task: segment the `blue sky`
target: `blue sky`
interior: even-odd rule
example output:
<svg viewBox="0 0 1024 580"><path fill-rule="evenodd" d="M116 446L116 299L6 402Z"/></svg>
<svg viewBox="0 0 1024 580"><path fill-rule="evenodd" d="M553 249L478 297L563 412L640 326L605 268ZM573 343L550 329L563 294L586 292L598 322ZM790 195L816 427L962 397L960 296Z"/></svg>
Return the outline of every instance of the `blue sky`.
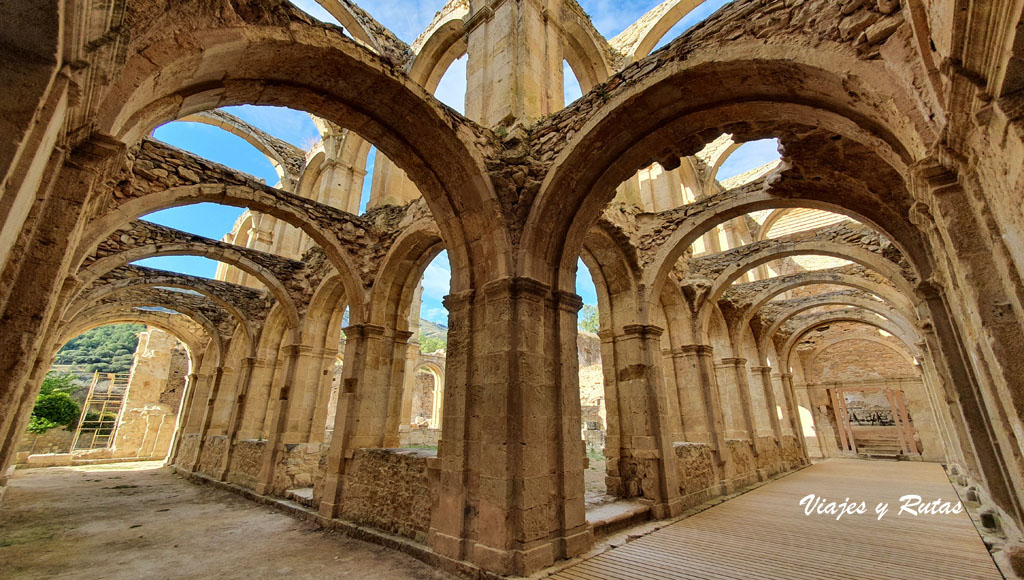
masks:
<svg viewBox="0 0 1024 580"><path fill-rule="evenodd" d="M158 139L262 179L271 186L277 184L278 176L269 162L254 148L241 139L216 128L200 124L176 122L155 129L154 134ZM226 108L229 112L281 139L306 150L319 139L317 130L306 113L277 107L240 106ZM404 41L411 44L430 22L446 0L363 0L359 4ZM147 220L219 240L228 232L243 209L208 204L198 204L158 212L145 216ZM597 28L607 39L613 37L658 4L659 0L578 0ZM427 268L424 278L424 302L421 312L424 318L446 323L447 314L440 301L449 288L450 268L446 254L442 253ZM725 179L777 157L774 141L752 143L740 148L721 168L718 178ZM464 111L466 61L464 57L455 62L443 77L435 94L441 101L460 112ZM204 258L187 256L149 259L140 262L144 265L206 277L213 277L217 262ZM725 4L729 0L709 0L696 9L672 29L658 46L662 46ZM580 261L577 290L587 304L596 304L596 294L585 266ZM327 22L335 22L314 0L294 0L295 4L313 16ZM580 96L579 86L566 63L565 68L565 93L567 104ZM369 157L361 212L368 197L376 151L372 149Z"/></svg>

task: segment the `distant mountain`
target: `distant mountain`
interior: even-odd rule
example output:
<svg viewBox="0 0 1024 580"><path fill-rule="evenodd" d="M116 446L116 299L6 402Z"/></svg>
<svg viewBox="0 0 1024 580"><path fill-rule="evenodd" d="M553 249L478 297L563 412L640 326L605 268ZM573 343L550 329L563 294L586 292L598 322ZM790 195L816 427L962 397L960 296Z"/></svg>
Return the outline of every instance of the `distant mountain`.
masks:
<svg viewBox="0 0 1024 580"><path fill-rule="evenodd" d="M448 326L421 318L420 321L420 328L419 330L421 338L438 338L447 342L447 338Z"/></svg>

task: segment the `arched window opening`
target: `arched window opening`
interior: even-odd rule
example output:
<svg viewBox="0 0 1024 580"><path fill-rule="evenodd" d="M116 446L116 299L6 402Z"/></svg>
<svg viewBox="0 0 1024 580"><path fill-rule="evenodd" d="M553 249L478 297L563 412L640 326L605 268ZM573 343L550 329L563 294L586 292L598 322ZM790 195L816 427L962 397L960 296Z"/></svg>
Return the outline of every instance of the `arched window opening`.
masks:
<svg viewBox="0 0 1024 580"><path fill-rule="evenodd" d="M570 66L568 61L563 61L563 84L564 104L567 106L582 97L583 92L577 76Z"/></svg>
<svg viewBox="0 0 1024 580"><path fill-rule="evenodd" d="M581 435L585 445L586 454L584 480L588 508L609 501L607 484L605 479L607 474L607 459L605 455L605 445L608 429L607 409L605 395L604 374L600 338L596 335L600 328L600 318L598 309L597 292L593 277L583 261L578 260L575 292L583 299L583 306L579 314L577 344L581 417Z"/></svg>
<svg viewBox="0 0 1024 580"><path fill-rule="evenodd" d="M413 332L410 349L402 414L403 419L399 435L402 446L406 447L436 450L441 432L444 403L444 379L448 334L448 312L443 303L444 297L449 293L451 280L451 268L446 251L442 251L428 264L413 297L409 312L409 330Z"/></svg>

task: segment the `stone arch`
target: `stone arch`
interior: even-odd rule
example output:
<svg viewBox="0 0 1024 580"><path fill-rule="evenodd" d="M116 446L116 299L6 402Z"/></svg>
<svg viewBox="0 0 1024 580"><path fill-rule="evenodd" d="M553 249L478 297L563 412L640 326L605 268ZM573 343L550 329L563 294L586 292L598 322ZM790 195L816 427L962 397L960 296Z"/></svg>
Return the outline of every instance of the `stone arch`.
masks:
<svg viewBox="0 0 1024 580"><path fill-rule="evenodd" d="M255 367L249 381L248 392L246 398L254 403L246 405L242 415L239 430L239 439L254 439L263 436L269 432L270 410L278 396L281 382L275 380L282 358L282 346L294 342L299 331L297 324L293 323L283 307L276 303L269 312L255 349L255 358L260 364Z"/></svg>
<svg viewBox="0 0 1024 580"><path fill-rule="evenodd" d="M367 321L400 331L408 331L408 320L413 297L426 269L434 258L444 250L445 246L437 226L428 216L419 220L403 231L395 241L382 262L375 280L370 299L370 310ZM453 284L455 274L453 269Z"/></svg>
<svg viewBox="0 0 1024 580"><path fill-rule="evenodd" d="M570 272L569 258L583 234L614 194L615 188L639 168L656 160L671 169L680 157L697 153L711 135L731 134L744 141L770 137L779 137L789 154L789 142L799 132L806 132L811 125L845 143L859 145L875 165L877 175L897 183L898 209L878 208L879 193L870 193L858 204L812 186L799 197L819 200L823 204L843 204L838 213L860 213L859 222L871 224L886 232L924 270L930 262L926 246L904 212L911 202L901 175L909 164L926 153L921 141L935 138L903 86L895 86L880 69L856 58L847 48L827 51L788 44L784 39L769 46L759 41L737 41L727 46L697 46L696 38L650 57L645 73L626 89L622 84L603 96L604 106L585 100L571 110L592 109L577 126L581 127L558 153L534 203L524 234L523 255L559 256L560 272ZM865 84L850 88L844 80L853 69L864 75ZM760 55L756 64L739 55L741 46ZM892 103L885 115L865 104L885 101ZM710 86L713 91L687 91L685 87ZM535 278L550 279L549 272L529 272ZM788 79L798 79L811 85L793 86ZM821 89L810 95L805 88L812 85ZM888 113L894 110L904 110L903 118ZM561 290L569 285L557 275ZM686 59L672 58L685 52Z"/></svg>
<svg viewBox="0 0 1024 580"><path fill-rule="evenodd" d="M759 230L756 241L761 241L767 239L767 235L776 224L780 220L795 209L798 208L780 208L774 210L766 217Z"/></svg>
<svg viewBox="0 0 1024 580"><path fill-rule="evenodd" d="M80 312L104 298L108 298L120 291L135 288L167 287L197 292L215 303L232 316L243 331L249 345L256 345L256 330L252 320L233 303L221 295L213 286L203 284L199 278L195 284L185 283L181 277L173 274L164 276L161 272L155 271L151 275L107 281L103 284L80 296L69 306L64 316L73 318Z"/></svg>
<svg viewBox="0 0 1024 580"><path fill-rule="evenodd" d="M757 294L749 301L750 305L744 312L740 320L734 327L734 333L746 329L753 316L766 304L781 293L803 286L823 284L846 286L872 294L886 302L896 309L906 313L913 312L913 304L909 298L893 288L854 275L819 272L807 272L807 276L801 275L800 279L792 280L778 284L770 284L768 288Z"/></svg>
<svg viewBox="0 0 1024 580"><path fill-rule="evenodd" d="M130 301L121 301L115 304L105 304L95 305L85 310L81 311L64 326L58 335L73 337L87 330L92 321L101 320L113 320L112 317L137 316L133 311L147 312L139 309L153 306L152 302ZM215 355L214 360L216 368L222 366L226 347L223 338L214 323L200 313L186 309L173 309L174 313L188 318L202 328L209 339L206 348L212 348ZM68 333L81 328L74 336ZM197 352L205 352L205 349Z"/></svg>
<svg viewBox="0 0 1024 580"><path fill-rule="evenodd" d="M431 415L428 426L431 429L440 429L443 416L443 395L445 380L445 371L442 366L433 361L420 361L415 368L415 372L422 370L427 370L434 378L434 387L433 391Z"/></svg>
<svg viewBox="0 0 1024 580"><path fill-rule="evenodd" d="M435 91L440 81L453 62L467 53L467 32L464 24L470 15L469 4L466 0L451 0L439 13L430 25L413 44L412 49L414 55L406 69L410 78L431 93Z"/></svg>
<svg viewBox="0 0 1024 580"><path fill-rule="evenodd" d="M912 320L907 317L906 313L890 308L879 302L862 298L847 296L830 296L805 304L794 307L780 314L763 334L758 342L758 355L762 361L766 355L767 345L775 334L786 321L805 311L824 306L848 306L876 314L887 320L898 328L900 337L907 337L916 336L917 331ZM917 354L921 351L914 349Z"/></svg>
<svg viewBox="0 0 1024 580"><path fill-rule="evenodd" d="M377 32L370 26L365 13L349 0L317 0L318 4L331 14L352 37L379 54L384 54L386 42L378 36Z"/></svg>
<svg viewBox="0 0 1024 580"><path fill-rule="evenodd" d="M634 258L630 258L630 252L616 236L614 231L607 224L599 223L588 232L580 258L587 267L595 284L602 330L621 331L624 326L637 323L636 314L638 291L639 266Z"/></svg>
<svg viewBox="0 0 1024 580"><path fill-rule="evenodd" d="M272 271L250 259L240 252L229 248L208 245L198 242L175 242L142 246L99 259L78 272L79 288L84 289L115 268L140 260L153 257L188 255L206 257L238 268L244 272L253 276L263 284L287 313L293 324L297 326L299 321L298 308L284 284Z"/></svg>
<svg viewBox="0 0 1024 580"><path fill-rule="evenodd" d="M158 210L206 202L245 208L270 215L298 228L323 248L330 261L345 278L349 295L360 295L362 291L357 268L343 247L335 232L330 229L330 224L310 219L304 207L287 199L283 200L269 191L258 188L248 188L212 183L175 187L127 200L112 210L90 222L80 254L112 233L125 223Z"/></svg>
<svg viewBox="0 0 1024 580"><path fill-rule="evenodd" d="M508 256L499 204L490 183L478 141L488 133L468 120L453 115L412 81L391 72L393 66L350 40L334 28L311 23L298 10L286 5L247 5L246 13L214 12L213 6L197 5L195 19L163 14L151 21L138 23L139 35L127 52L133 55L113 77L118 79L110 92L122 98L106 100L98 115L98 128L132 144L153 125L195 112L237 104L278 105L307 111L361 135L404 171L424 196L434 215L461 217L441 220L441 231L457 268L495 268L499 274L509 272L509 260L470 260L470 253L497 244L499 251L487 250L485 256ZM469 287L464 277L455 276L456 288ZM184 34L194 40L184 48L178 40ZM164 54L157 64L142 55ZM484 244L469 245L470 240L487 240ZM391 96L385 100L374 97L382 92ZM364 89L374 85L372 94Z"/></svg>
<svg viewBox="0 0 1024 580"><path fill-rule="evenodd" d="M731 264L713 281L710 289L698 306L698 319L697 328L702 330L706 328L711 306L717 306L717 302L734 282L746 271L759 265L775 259L797 255L821 255L847 259L879 273L895 285L897 289L906 296L914 296L913 288L903 275L897 265L874 253L851 245L828 242L803 241L774 244L770 247L743 257L740 261Z"/></svg>
<svg viewBox="0 0 1024 580"><path fill-rule="evenodd" d="M122 308L116 305L103 305L82 312L73 323L64 328L56 346L55 351L60 349L66 342L92 329L111 324L137 323L159 328L173 335L185 345L189 353L190 363L193 370L198 369L206 345L210 339L204 328L181 314ZM177 317L186 320L176 320ZM194 328L190 328L189 321Z"/></svg>
<svg viewBox="0 0 1024 580"><path fill-rule="evenodd" d="M730 137L728 145L716 152L717 154L710 160L709 167L707 171L707 175L703 184L705 191L710 191L710 189L717 179L717 174L721 167L730 156L745 143L733 141Z"/></svg>
<svg viewBox="0 0 1024 580"><path fill-rule="evenodd" d="M614 72L607 44L593 26L589 19L580 11L574 10L570 3L566 3L563 9L562 29L563 47L563 55L579 82L581 90L585 94L597 85L606 81Z"/></svg>
<svg viewBox="0 0 1024 580"><path fill-rule="evenodd" d="M629 63L648 56L661 39L680 21L693 10L705 1L703 0L666 0L645 14L636 22L610 41L610 44L625 55Z"/></svg>
<svg viewBox="0 0 1024 580"><path fill-rule="evenodd" d="M284 157L279 149L267 139L268 135L262 134L246 123L231 122L235 117L227 115L218 115L216 111L186 115L177 121L198 123L215 127L240 138L264 155L275 169L282 184L293 184L300 178L293 170L294 163Z"/></svg>
<svg viewBox="0 0 1024 580"><path fill-rule="evenodd" d="M843 342L852 341L864 341L878 344L894 351L910 365L916 365L916 359L904 348L897 348L883 338L866 335L854 335L852 336L845 336L831 339L816 347L807 360L808 365L812 364L818 356L829 348Z"/></svg>
<svg viewBox="0 0 1024 580"><path fill-rule="evenodd" d="M862 312L854 311L840 311L836 312L827 312L814 317L795 331L786 341L779 354L782 369L789 369L792 352L799 340L805 335L823 324L835 322L858 322L884 330L888 332L904 343L914 356L921 356L920 350L916 346L915 335L906 333L899 325L886 319L868 316Z"/></svg>

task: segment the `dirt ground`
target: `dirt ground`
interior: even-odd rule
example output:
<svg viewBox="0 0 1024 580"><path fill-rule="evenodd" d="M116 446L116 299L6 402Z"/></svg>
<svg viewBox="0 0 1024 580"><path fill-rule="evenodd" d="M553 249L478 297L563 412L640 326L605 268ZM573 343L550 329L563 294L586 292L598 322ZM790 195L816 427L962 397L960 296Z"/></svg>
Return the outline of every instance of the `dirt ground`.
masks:
<svg viewBox="0 0 1024 580"><path fill-rule="evenodd" d="M452 578L407 555L332 533L318 530L315 526L220 490L187 482L156 462L65 468L18 470L0 505L0 577L6 580L37 578L88 579L219 579L306 578L411 579L446 580Z"/></svg>

